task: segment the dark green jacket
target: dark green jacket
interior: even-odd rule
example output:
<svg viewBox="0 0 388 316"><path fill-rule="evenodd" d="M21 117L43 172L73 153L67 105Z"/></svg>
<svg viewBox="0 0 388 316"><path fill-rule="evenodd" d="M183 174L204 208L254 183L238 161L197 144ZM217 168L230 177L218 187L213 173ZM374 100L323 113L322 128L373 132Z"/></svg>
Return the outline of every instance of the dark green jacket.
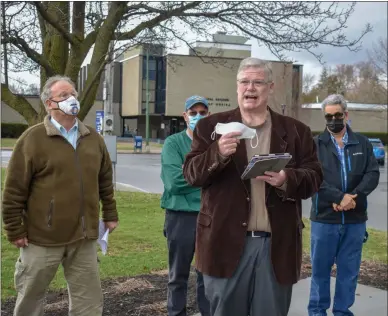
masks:
<svg viewBox="0 0 388 316"><path fill-rule="evenodd" d="M48 115L43 122L31 127L23 133L16 143L7 170L2 203L2 217L6 234L10 242L25 237L33 244L41 246L59 246L69 244L81 239L97 239L98 235L100 208L100 201L103 221L118 221L112 178L112 164L103 139L94 129L86 126L79 121L78 137L76 150L61 134L51 122Z"/></svg>
<svg viewBox="0 0 388 316"><path fill-rule="evenodd" d="M183 166L186 154L191 151L191 145L192 141L185 131L171 135L164 142L161 158L161 176L164 186L164 191L161 200L161 207L164 209L186 211L194 211L198 212L200 208L200 188L195 188L188 184L184 178L183 173Z"/></svg>

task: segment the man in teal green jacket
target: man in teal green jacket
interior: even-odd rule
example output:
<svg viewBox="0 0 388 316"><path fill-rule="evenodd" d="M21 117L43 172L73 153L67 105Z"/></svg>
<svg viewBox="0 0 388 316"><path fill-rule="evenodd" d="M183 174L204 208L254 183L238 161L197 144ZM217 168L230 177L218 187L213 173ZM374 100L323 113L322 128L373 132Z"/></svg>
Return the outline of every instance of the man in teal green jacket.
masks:
<svg viewBox="0 0 388 316"><path fill-rule="evenodd" d="M197 122L202 118L209 115L208 106L208 102L205 98L198 96L192 96L185 101L185 110L183 117L188 127L186 130L169 136L165 141L162 152L161 159L162 166L161 171L161 178L164 184L164 192L161 201L161 207L166 210L164 230L164 234L167 239L169 268L168 295L167 307L169 316L186 316L187 285L191 266L195 250L196 228L197 216L200 209L200 188L195 188L189 185L184 178L182 168L186 154L190 152L194 128ZM202 316L206 316L210 315L210 308L209 303L205 296L202 274L197 271L197 303Z"/></svg>

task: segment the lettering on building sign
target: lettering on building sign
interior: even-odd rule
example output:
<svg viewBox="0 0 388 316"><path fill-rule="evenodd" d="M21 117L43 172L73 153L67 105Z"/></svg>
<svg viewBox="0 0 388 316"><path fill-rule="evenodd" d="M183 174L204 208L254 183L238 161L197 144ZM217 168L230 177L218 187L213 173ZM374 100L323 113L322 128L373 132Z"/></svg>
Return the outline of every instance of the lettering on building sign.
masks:
<svg viewBox="0 0 388 316"><path fill-rule="evenodd" d="M228 98L222 98L218 97L212 98L209 97L205 99L209 100L208 101L209 107L214 107L212 106L221 107L229 107L231 106L230 101Z"/></svg>

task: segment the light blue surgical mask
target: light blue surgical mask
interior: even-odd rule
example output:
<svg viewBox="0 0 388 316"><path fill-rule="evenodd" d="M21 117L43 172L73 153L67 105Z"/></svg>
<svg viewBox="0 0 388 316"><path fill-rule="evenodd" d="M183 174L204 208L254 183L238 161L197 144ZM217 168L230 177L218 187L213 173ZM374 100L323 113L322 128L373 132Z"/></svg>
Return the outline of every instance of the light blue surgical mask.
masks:
<svg viewBox="0 0 388 316"><path fill-rule="evenodd" d="M188 125L189 129L193 131L197 123L200 119L204 118L205 117L199 114L195 115L197 116L189 116L189 123Z"/></svg>

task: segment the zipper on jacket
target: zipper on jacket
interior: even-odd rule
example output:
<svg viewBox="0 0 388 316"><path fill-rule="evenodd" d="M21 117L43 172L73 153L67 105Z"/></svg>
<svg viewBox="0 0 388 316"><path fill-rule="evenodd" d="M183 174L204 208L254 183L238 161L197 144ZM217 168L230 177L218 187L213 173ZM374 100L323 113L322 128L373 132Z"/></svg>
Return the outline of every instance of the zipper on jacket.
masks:
<svg viewBox="0 0 388 316"><path fill-rule="evenodd" d="M347 148L347 154L348 168L349 172L351 172L351 163L349 151Z"/></svg>
<svg viewBox="0 0 388 316"><path fill-rule="evenodd" d="M315 206L316 211L316 215L318 215L318 202L319 196L317 191L316 195Z"/></svg>
<svg viewBox="0 0 388 316"><path fill-rule="evenodd" d="M341 160L340 162L340 167L341 173L340 171L341 177L342 191L345 192L344 179L342 164ZM345 212L341 211L342 222L343 226L345 222L344 216L344 213Z"/></svg>
<svg viewBox="0 0 388 316"><path fill-rule="evenodd" d="M77 153L77 149L79 145L82 138L82 136L79 136L76 142L76 148L73 147L67 140L63 135L60 135L64 141L72 147L75 153L75 161L78 171L80 179L80 185L81 201L80 208L81 222L84 238L87 238L86 230L85 226L84 211L83 207L84 193L82 178L81 167L80 169L79 161ZM51 217L48 218L51 219Z"/></svg>
<svg viewBox="0 0 388 316"><path fill-rule="evenodd" d="M84 191L83 184L82 171L79 162L79 158L77 153L77 149L78 149L81 137L77 140L77 143L75 151L75 157L76 165L78 169L79 176L80 182L80 187L81 199L80 208L81 222L84 238L87 238L85 223L84 210L83 206L84 202Z"/></svg>
<svg viewBox="0 0 388 316"><path fill-rule="evenodd" d="M349 151L346 147L346 145L344 145L344 156L346 151L347 155L348 156L343 158L345 158L345 166L346 178L348 178L349 172L348 174L348 170L350 171L351 166L350 165L350 160ZM345 178L344 176L342 180L343 186L343 191L346 195L347 186L347 183L345 183ZM342 223L344 226L345 222L345 218L343 210L342 213ZM348 163L348 169L346 165L346 164L346 160ZM341 172L343 168L342 169L342 164L341 167ZM342 172L341 173L342 175Z"/></svg>
<svg viewBox="0 0 388 316"><path fill-rule="evenodd" d="M51 227L52 225L52 218L53 208L54 200L52 197L49 203L48 219L48 227Z"/></svg>

